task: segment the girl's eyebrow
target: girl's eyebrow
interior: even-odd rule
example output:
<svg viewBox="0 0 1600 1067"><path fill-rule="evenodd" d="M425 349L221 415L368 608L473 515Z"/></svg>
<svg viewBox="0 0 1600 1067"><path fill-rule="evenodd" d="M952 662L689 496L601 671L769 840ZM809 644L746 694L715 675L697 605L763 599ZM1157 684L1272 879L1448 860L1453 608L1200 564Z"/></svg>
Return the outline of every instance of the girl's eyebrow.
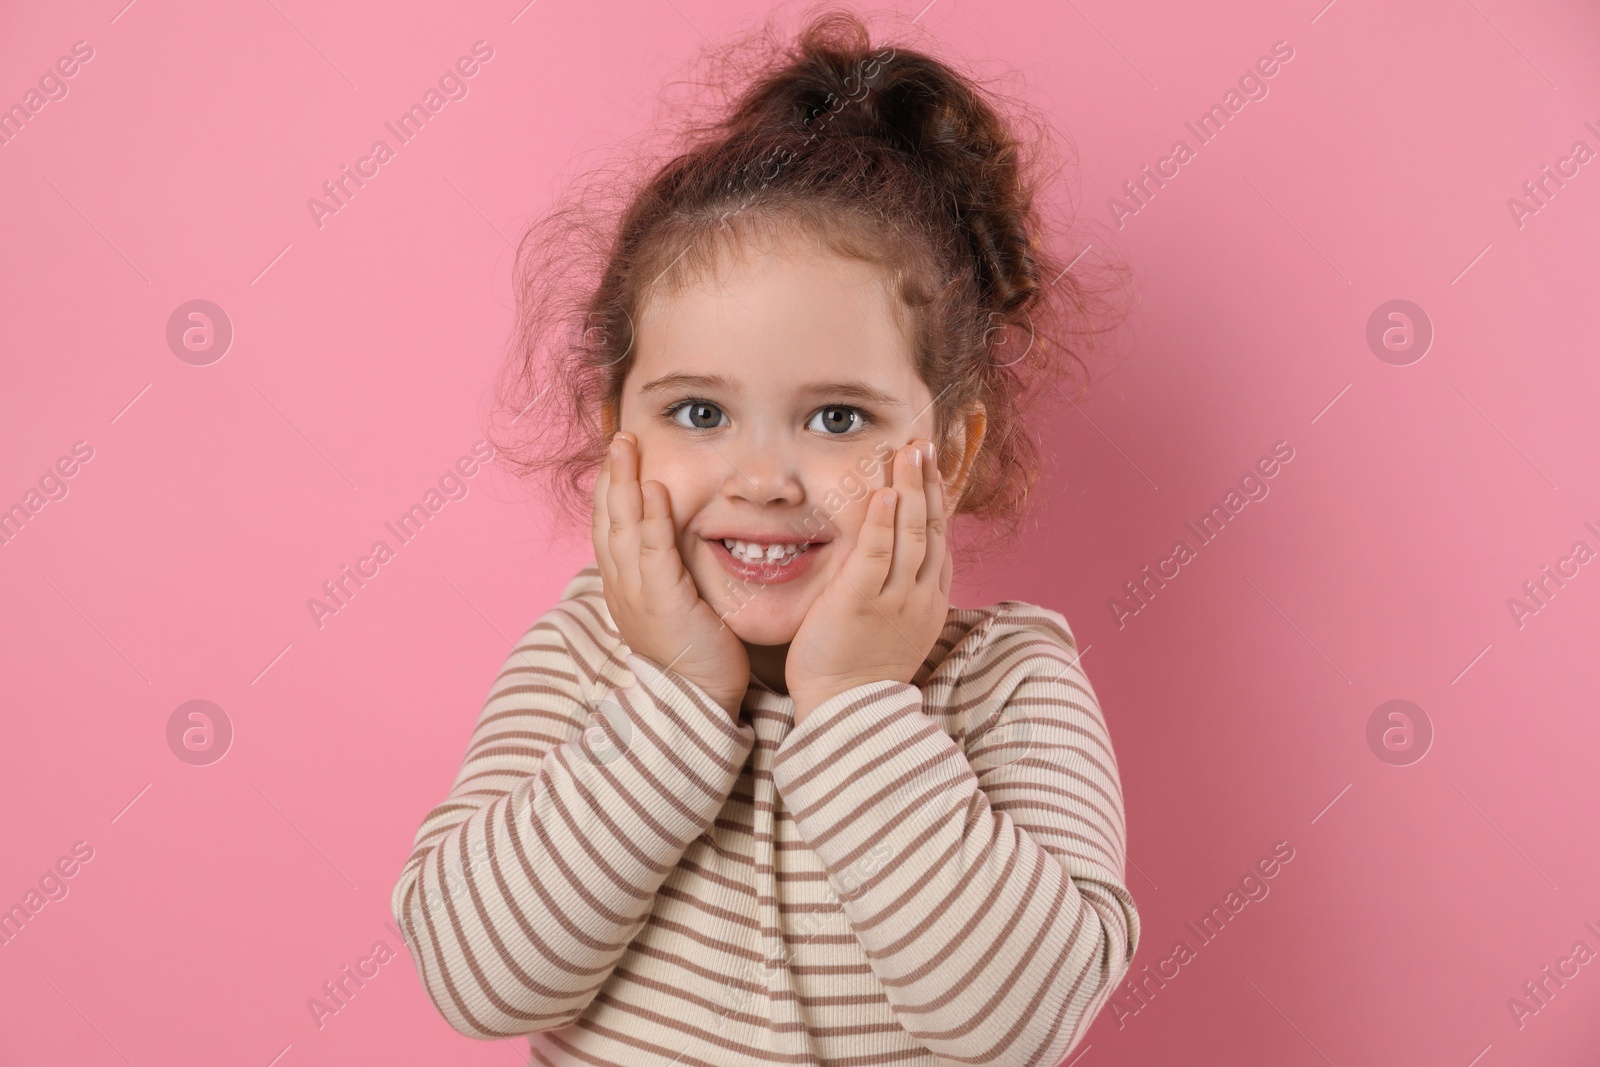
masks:
<svg viewBox="0 0 1600 1067"><path fill-rule="evenodd" d="M677 372L671 372L645 384L640 388L640 393L660 392L681 389L724 389L734 393L741 391L739 386L722 375L700 375Z"/></svg>
<svg viewBox="0 0 1600 1067"><path fill-rule="evenodd" d="M885 393L862 382L848 382L812 383L802 387L803 391L810 394L859 400L885 407L900 406L908 406L901 398Z"/></svg>
<svg viewBox="0 0 1600 1067"><path fill-rule="evenodd" d="M802 392L815 395L859 400L887 407L907 405L903 399L883 392L859 381L809 383L801 387ZM640 393L663 392L681 389L694 390L708 390L723 389L736 395L743 391L739 384L721 375L706 375L671 372L641 386Z"/></svg>

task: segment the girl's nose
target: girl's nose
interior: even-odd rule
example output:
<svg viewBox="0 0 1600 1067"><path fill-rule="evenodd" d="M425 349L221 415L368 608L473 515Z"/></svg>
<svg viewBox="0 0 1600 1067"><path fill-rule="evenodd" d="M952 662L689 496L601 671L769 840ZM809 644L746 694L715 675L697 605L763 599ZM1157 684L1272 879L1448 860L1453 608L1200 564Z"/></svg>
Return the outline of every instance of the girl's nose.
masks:
<svg viewBox="0 0 1600 1067"><path fill-rule="evenodd" d="M722 490L729 498L743 500L760 505L779 504L793 505L803 501L805 493L797 466L783 449L757 446L743 449L728 447L719 449L726 466Z"/></svg>

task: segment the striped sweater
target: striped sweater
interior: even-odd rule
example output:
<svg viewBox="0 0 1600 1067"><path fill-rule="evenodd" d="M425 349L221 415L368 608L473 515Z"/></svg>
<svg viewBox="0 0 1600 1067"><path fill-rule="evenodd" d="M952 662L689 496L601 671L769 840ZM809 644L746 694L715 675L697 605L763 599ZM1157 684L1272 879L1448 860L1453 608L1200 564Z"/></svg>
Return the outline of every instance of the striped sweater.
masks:
<svg viewBox="0 0 1600 1067"><path fill-rule="evenodd" d="M425 816L390 902L429 997L456 1031L481 1040L529 1034L532 1063L550 1065L987 1064L1056 1066L1075 1045L1128 969L1139 938L1139 917L1124 880L1125 833L1121 791L1107 727L1063 616L1020 601L949 611L941 636L911 684L881 680L837 695L793 727L793 701L753 678L736 721L698 686L623 645L604 602L598 568L590 564L523 636L496 677L449 795Z"/></svg>

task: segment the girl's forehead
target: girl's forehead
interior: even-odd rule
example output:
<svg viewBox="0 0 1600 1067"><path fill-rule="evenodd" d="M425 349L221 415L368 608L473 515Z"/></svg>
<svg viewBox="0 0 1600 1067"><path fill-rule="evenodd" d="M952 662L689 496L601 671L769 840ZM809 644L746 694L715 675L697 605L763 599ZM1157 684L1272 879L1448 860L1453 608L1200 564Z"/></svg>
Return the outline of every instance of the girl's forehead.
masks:
<svg viewBox="0 0 1600 1067"><path fill-rule="evenodd" d="M633 371L644 381L672 370L729 374L743 368L752 373L804 369L810 372L841 372L897 378L914 373L906 318L896 309L887 273L882 267L802 244L748 250L712 274L689 278L676 287L660 287L641 311Z"/></svg>

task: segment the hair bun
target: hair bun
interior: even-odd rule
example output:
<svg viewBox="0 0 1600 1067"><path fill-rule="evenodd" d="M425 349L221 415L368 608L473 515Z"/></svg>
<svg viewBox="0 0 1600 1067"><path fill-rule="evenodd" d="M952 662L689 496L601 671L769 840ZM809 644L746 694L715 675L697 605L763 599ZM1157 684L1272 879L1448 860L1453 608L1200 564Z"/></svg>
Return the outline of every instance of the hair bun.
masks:
<svg viewBox="0 0 1600 1067"><path fill-rule="evenodd" d="M964 238L984 303L994 310L1006 314L1026 304L1041 285L1026 226L1032 202L1019 168L1018 144L999 112L974 83L928 55L891 46L873 48L865 25L856 16L836 11L817 19L795 42L790 66L752 86L733 117L733 125L760 128L776 121L816 138L855 140L889 149L916 175Z"/></svg>

